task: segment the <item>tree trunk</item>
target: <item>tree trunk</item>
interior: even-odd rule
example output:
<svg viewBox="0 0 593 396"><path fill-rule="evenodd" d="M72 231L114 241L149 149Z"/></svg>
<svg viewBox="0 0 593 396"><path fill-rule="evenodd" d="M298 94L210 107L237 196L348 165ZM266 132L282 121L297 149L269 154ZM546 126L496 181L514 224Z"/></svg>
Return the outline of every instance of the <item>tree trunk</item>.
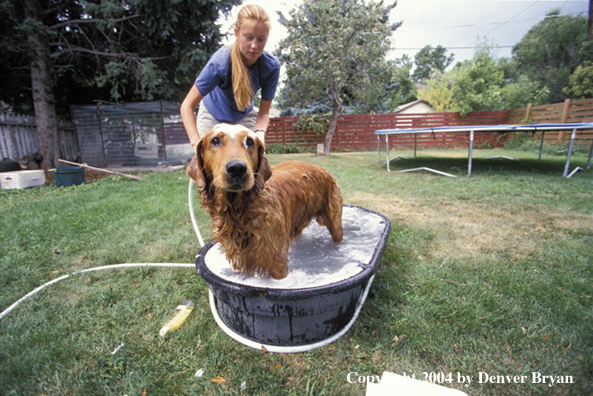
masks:
<svg viewBox="0 0 593 396"><path fill-rule="evenodd" d="M334 102L333 108L333 112L329 122L328 129L326 134L325 139L323 154L325 156L329 156L331 143L337 124L338 117L341 115L342 106L341 101L336 104Z"/></svg>
<svg viewBox="0 0 593 396"><path fill-rule="evenodd" d="M57 118L55 108L55 100L50 70L49 49L46 41L41 33L31 33L28 37L28 41L32 48L31 75L32 90L38 139L38 145L39 151L43 158L41 165L43 169L48 169L59 166L58 160L59 156L59 150L57 134ZM36 20L40 20L41 14L41 7L38 0L25 0L25 11L27 17Z"/></svg>
<svg viewBox="0 0 593 396"><path fill-rule="evenodd" d="M593 15L593 9L592 11L593 0L589 0L588 22L587 35L589 39L593 39L593 19L592 21Z"/></svg>

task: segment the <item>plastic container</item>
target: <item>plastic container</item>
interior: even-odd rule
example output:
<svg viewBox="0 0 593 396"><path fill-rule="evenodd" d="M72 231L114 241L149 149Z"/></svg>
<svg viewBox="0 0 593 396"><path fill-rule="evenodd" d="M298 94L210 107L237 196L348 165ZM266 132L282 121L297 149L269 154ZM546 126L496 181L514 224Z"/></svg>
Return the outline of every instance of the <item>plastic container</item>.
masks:
<svg viewBox="0 0 593 396"><path fill-rule="evenodd" d="M85 180L84 169L77 166L73 166L71 167L62 167L50 170L54 175L54 181L58 187L62 186L81 185Z"/></svg>
<svg viewBox="0 0 593 396"><path fill-rule="evenodd" d="M233 331L245 338L263 344L278 346L291 346L308 345L322 341L341 331L352 319L361 295L374 272L386 245L390 229L390 221L379 213L355 206L345 206L343 215L344 241L338 244L332 242L328 231L313 221L296 241L290 253L289 268L291 272L284 280L264 279L237 274L226 262L227 268L221 262L226 260L219 244L211 242L204 246L196 258L197 272L207 283L214 298L214 304L222 321ZM330 274L324 271L329 266L333 267Z"/></svg>
<svg viewBox="0 0 593 396"><path fill-rule="evenodd" d="M6 189L19 189L33 187L45 184L45 174L44 170L22 170L18 171L6 172L0 173L0 182L1 188Z"/></svg>
<svg viewBox="0 0 593 396"><path fill-rule="evenodd" d="M0 161L0 172L11 172L18 171L22 170L22 169L19 163L15 161L7 160L9 161Z"/></svg>
<svg viewBox="0 0 593 396"><path fill-rule="evenodd" d="M192 311L194 307L193 302L189 301L184 301L179 304L173 312L169 314L163 323L163 326L159 332L160 337L164 337L168 332L173 331L180 327L187 318Z"/></svg>

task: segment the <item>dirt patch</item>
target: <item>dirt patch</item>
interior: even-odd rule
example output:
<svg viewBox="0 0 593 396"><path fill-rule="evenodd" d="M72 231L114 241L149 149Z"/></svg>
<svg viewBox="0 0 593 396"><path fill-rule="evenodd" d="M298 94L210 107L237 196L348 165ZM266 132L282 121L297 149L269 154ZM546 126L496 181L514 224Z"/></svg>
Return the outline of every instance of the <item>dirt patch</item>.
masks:
<svg viewBox="0 0 593 396"><path fill-rule="evenodd" d="M393 196L377 195L364 192L356 192L344 198L347 203L372 208L388 217L394 223L431 230L436 240L431 250L431 257L454 257L487 256L510 252L515 258L526 257L541 248L541 244L548 240L566 237L566 229L578 229L593 232L593 216L581 213L559 211L554 209L547 208L542 205L531 207L518 207L502 204L494 206L478 202L458 201L443 203L428 203L417 201L406 201Z"/></svg>
<svg viewBox="0 0 593 396"><path fill-rule="evenodd" d="M86 169L84 170L85 176L85 182L87 183L102 179L102 178L109 177L113 176L113 174L92 170ZM54 174L53 172L45 171L45 176L46 182L54 182Z"/></svg>

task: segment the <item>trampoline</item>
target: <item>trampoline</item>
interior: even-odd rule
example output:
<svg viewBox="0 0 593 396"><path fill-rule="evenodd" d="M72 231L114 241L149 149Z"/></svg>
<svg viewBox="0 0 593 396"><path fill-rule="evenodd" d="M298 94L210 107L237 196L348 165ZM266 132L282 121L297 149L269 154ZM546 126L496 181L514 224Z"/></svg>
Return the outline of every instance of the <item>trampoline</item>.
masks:
<svg viewBox="0 0 593 396"><path fill-rule="evenodd" d="M387 157L386 163L388 172L390 169L390 162L403 157L389 158L389 136L394 135L399 135L410 134L414 135L414 158L416 158L417 140L417 134L429 133L433 134L440 133L469 133L468 168L468 172L467 177L470 177L472 172L472 162L474 134L482 132L492 132L496 131L504 133L511 132L542 132L542 136L540 144L539 161L542 158L543 146L546 131L572 131L567 156L566 163L564 168L563 177L570 178L577 172L584 169L578 166L570 172L570 162L577 131L584 130L593 130L593 123L576 123L552 124L511 125L484 125L450 126L422 128L404 129L384 129L375 131L378 141L378 162L381 163L381 146L380 137L385 136L386 151ZM404 170L398 172L410 172L424 170L450 177L456 178L457 176L429 168L424 167ZM593 155L593 140L592 142L587 164L586 169L590 169ZM504 158L513 160L513 158L505 157Z"/></svg>

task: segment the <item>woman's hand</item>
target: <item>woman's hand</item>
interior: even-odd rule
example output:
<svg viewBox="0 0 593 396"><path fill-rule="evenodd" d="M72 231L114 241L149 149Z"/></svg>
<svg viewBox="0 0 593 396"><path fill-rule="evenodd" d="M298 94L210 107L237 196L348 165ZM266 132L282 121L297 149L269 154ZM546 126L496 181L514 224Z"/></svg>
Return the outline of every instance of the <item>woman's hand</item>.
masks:
<svg viewBox="0 0 593 396"><path fill-rule="evenodd" d="M265 150L266 145L265 144L265 132L262 130L256 130L256 137L260 140Z"/></svg>

